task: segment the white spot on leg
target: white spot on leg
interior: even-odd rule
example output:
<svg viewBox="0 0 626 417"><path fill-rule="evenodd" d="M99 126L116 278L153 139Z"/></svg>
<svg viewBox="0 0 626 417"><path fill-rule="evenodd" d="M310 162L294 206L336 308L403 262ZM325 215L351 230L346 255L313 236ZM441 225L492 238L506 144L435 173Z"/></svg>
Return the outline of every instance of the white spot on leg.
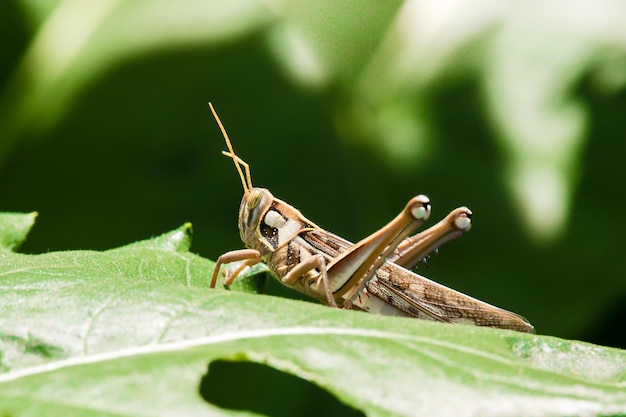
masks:
<svg viewBox="0 0 626 417"><path fill-rule="evenodd" d="M412 201L414 202L411 204L415 206L410 209L411 214L415 219L420 220L427 220L430 215L430 202L428 198L424 195L417 195Z"/></svg>
<svg viewBox="0 0 626 417"><path fill-rule="evenodd" d="M463 216L462 216L455 219L454 223L457 228L461 230L466 230L467 228L468 230L471 225L471 219L467 217Z"/></svg>
<svg viewBox="0 0 626 417"><path fill-rule="evenodd" d="M429 217L430 213L428 206L418 206L411 209L411 213L414 218L420 220L425 220Z"/></svg>

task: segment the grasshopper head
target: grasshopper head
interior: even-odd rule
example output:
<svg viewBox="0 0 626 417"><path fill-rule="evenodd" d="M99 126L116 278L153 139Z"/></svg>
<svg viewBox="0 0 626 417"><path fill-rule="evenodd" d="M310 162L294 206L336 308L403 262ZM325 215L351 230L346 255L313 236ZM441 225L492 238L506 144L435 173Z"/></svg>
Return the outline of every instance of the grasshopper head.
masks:
<svg viewBox="0 0 626 417"><path fill-rule="evenodd" d="M208 104L222 132L229 151L221 153L232 159L239 174L244 192L239 214L239 223L240 235L242 240L248 248L255 249L264 254L274 248L264 236L261 229L267 230L266 224L262 221L269 210L274 200L273 195L266 189L253 187L252 184L249 165L238 156L235 153L225 129L211 103Z"/></svg>
<svg viewBox="0 0 626 417"><path fill-rule="evenodd" d="M255 188L250 189L244 193L241 204L239 214L239 225L240 235L242 240L248 248L259 250L262 254L272 249L272 245L264 239L260 229L264 225L263 220L271 207L275 197L266 188Z"/></svg>

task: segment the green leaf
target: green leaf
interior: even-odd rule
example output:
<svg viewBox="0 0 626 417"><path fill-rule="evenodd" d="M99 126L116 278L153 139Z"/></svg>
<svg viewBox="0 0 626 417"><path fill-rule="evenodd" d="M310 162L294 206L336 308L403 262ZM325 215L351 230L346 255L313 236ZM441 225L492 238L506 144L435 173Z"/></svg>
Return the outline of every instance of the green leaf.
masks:
<svg viewBox="0 0 626 417"><path fill-rule="evenodd" d="M237 415L207 402L198 393L210 362L217 360L257 362L306 379L329 391L343 402L372 416L452 415L459 416L521 415L532 416L608 415L626 412L626 351L549 337L467 326L457 326L332 309L310 303L241 292L207 289L213 263L188 252L191 228L188 224L161 236L104 252L76 251L29 255L6 252L0 254L0 349L1 355L0 415L126 416L145 415ZM263 281L266 274L256 272L246 279ZM225 392L237 389L236 382L220 387ZM0 228L0 237L4 242L11 228ZM9 221L15 214L0 215L0 225ZM248 395L241 391L242 405Z"/></svg>
<svg viewBox="0 0 626 417"><path fill-rule="evenodd" d="M37 216L37 212L27 213L3 213L0 217L0 251L5 250L13 250L19 247L25 240L27 235L34 223Z"/></svg>
<svg viewBox="0 0 626 417"><path fill-rule="evenodd" d="M178 229L152 239L105 252L85 251L54 252L38 255L27 255L8 252L0 253L0 277L4 289L0 295L2 310L2 326L0 333L2 352L0 368L9 371L47 362L52 359L97 353L167 340L169 335L154 332L167 324L172 329L168 320L173 320L187 308L193 309L192 293L203 294L208 292L208 285L214 263L187 252L190 245L191 225L187 223ZM265 281L265 271L262 266L249 272L233 290L259 291ZM1 228L0 239L5 242L14 232L8 228ZM15 214L2 214L0 223L5 224L20 216Z"/></svg>

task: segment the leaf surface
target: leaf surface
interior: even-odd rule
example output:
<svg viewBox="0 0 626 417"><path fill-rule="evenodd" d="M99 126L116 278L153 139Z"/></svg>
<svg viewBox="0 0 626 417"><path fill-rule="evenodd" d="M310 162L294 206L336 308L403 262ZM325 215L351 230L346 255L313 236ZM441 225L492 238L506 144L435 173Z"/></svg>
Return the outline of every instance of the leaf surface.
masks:
<svg viewBox="0 0 626 417"><path fill-rule="evenodd" d="M358 312L334 310L320 305L249 293L250 285L242 291L209 290L206 285L213 263L189 252L190 224L164 235L105 252L77 251L27 255L4 251L0 254L0 306L0 346L2 370L0 377L0 412L4 415L89 415L118 416L155 415L243 415L237 411L224 410L205 401L199 387L211 361L220 360L258 362L310 381L334 394L341 401L372 416L448 415L453 416L508 416L608 415L626 412L626 355L624 351L555 338L498 330L377 316ZM251 272L243 281L262 282L266 276L264 268ZM237 389L236 385L224 383L223 391Z"/></svg>

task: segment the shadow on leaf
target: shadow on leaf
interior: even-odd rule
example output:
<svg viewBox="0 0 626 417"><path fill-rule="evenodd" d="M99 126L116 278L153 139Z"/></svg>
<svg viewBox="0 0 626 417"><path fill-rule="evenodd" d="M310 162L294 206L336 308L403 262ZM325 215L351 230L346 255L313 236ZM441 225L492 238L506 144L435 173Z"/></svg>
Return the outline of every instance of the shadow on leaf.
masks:
<svg viewBox="0 0 626 417"><path fill-rule="evenodd" d="M320 416L365 417L362 412L348 407L327 391L303 379L268 366L253 362L238 362L217 360L211 363L207 373L202 379L199 390L202 398L218 407L235 410L243 410L274 417L300 416L307 417Z"/></svg>

